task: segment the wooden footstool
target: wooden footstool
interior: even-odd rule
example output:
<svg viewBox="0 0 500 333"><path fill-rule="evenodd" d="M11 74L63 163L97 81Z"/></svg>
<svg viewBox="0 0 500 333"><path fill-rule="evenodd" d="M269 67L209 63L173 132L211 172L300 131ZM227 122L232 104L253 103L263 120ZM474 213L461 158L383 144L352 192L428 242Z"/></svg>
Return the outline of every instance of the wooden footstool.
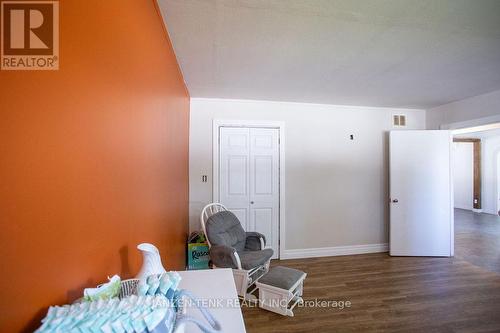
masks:
<svg viewBox="0 0 500 333"><path fill-rule="evenodd" d="M299 270L281 266L277 266L270 269L269 272L262 277L256 282L259 292L259 306L264 309L283 315L293 316L293 308L299 303L303 302L302 296L303 290L303 283L307 274Z"/></svg>

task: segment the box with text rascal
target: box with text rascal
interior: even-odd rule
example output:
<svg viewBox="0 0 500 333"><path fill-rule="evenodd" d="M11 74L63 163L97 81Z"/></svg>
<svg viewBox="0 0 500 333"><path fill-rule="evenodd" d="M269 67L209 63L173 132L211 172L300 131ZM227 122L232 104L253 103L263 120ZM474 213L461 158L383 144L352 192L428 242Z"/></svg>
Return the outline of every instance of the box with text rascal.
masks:
<svg viewBox="0 0 500 333"><path fill-rule="evenodd" d="M187 246L188 268L189 270L208 269L209 267L209 248L204 235L202 232L194 232L190 235Z"/></svg>

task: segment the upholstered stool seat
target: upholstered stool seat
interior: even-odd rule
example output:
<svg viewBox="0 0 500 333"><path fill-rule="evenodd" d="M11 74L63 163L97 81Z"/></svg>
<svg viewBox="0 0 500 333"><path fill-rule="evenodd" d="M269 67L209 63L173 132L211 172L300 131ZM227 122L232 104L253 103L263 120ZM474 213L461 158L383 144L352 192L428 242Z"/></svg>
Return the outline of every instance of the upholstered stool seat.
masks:
<svg viewBox="0 0 500 333"><path fill-rule="evenodd" d="M268 273L261 277L256 283L259 293L259 306L264 309L283 315L293 316L293 308L299 303L303 302L301 297L303 292L303 283L307 275L306 273L296 269L281 266L277 266L270 269Z"/></svg>

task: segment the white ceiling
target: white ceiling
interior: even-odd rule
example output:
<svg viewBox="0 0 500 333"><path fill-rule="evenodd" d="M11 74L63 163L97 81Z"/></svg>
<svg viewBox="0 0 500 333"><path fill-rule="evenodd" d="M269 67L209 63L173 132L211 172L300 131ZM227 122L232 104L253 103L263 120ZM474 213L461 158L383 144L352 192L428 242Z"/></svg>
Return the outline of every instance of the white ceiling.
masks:
<svg viewBox="0 0 500 333"><path fill-rule="evenodd" d="M335 104L427 108L500 89L500 0L168 0L158 0L191 97L203 97L289 101Z"/></svg>

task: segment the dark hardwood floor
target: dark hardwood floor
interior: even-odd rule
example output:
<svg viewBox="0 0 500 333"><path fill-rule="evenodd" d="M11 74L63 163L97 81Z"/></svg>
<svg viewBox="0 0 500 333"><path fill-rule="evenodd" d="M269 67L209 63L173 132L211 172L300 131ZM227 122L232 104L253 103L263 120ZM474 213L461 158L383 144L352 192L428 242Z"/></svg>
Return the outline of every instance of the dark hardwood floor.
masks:
<svg viewBox="0 0 500 333"><path fill-rule="evenodd" d="M485 214L475 214L467 210L455 209L455 253L456 257L461 258L469 262L474 265L478 266L490 271L500 273L500 217L495 215Z"/></svg>
<svg viewBox="0 0 500 333"><path fill-rule="evenodd" d="M492 215L478 214L457 210L455 221L455 249L457 255L453 258L390 257L387 253L276 261L271 265L284 265L305 271L309 274L305 281L304 300L351 301L350 308L295 308L295 317L285 317L257 308L242 308L248 333L286 332L500 332L500 218Z"/></svg>

